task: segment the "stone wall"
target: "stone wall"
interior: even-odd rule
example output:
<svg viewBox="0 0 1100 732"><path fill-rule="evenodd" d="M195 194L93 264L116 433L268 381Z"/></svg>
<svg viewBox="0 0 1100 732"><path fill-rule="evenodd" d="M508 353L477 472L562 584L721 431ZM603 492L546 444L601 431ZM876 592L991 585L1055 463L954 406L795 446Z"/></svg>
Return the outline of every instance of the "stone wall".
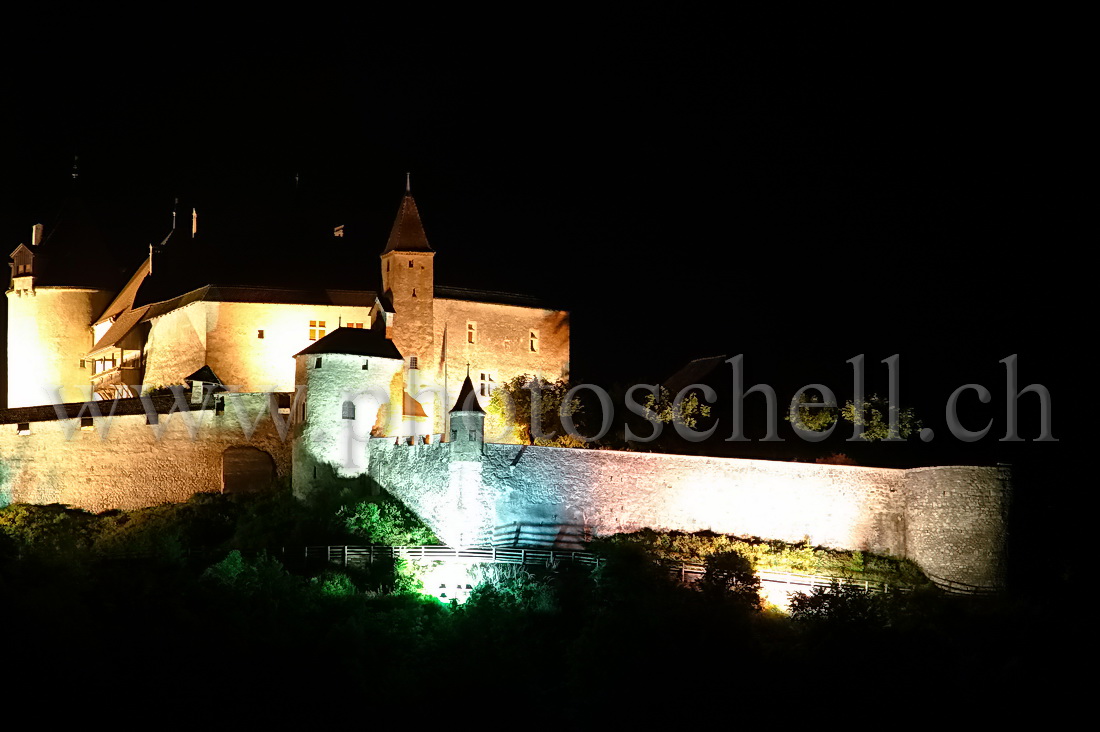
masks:
<svg viewBox="0 0 1100 732"><path fill-rule="evenodd" d="M81 430L79 420L30 421L28 434L18 434L17 424L0 424L0 505L18 502L42 504L61 503L97 512L109 509L131 509L163 503L187 501L193 493L222 490L222 454L231 446L251 445L272 455L279 480L290 481L290 447L268 413L267 395L230 395L223 414L216 414L213 409L158 415L157 424L149 425L145 413L96 418L91 430ZM110 411L110 403L100 402L104 411Z"/></svg>
<svg viewBox="0 0 1100 732"><path fill-rule="evenodd" d="M434 316L437 350L443 342L445 329L447 357L450 364L449 384L452 394L456 394L465 376L464 365L469 364L471 376L483 407L488 406L488 396L481 396L481 373L491 374L496 385L524 373L538 374L550 381L566 378L569 372L569 316L567 312L512 305L436 298ZM496 441L514 441L510 434L504 434L504 426L490 419L486 426L486 434ZM466 325L471 322L476 324L475 343L469 343ZM530 334L533 329L538 333L537 351L531 352ZM437 423L434 429L441 430L443 424ZM442 382L442 373L435 376Z"/></svg>
<svg viewBox="0 0 1100 732"><path fill-rule="evenodd" d="M445 445L371 447L371 474L379 484L404 501L448 541L492 535L497 543L577 545L589 538L643 529L701 531L801 542L841 549L865 550L913 559L926 571L941 578L979 586L999 585L1003 580L1005 527L1009 493L1005 475L995 468L941 467L905 470L640 453L486 444L477 470L456 470Z"/></svg>
<svg viewBox="0 0 1100 732"><path fill-rule="evenodd" d="M13 279L13 288L7 292L8 316L7 352L8 356L7 407L51 404L58 399L59 388L61 400L74 401L88 398L91 372L90 365L81 369L81 361L93 345L90 324L109 303L111 293L101 290L71 287L33 287L33 277L19 277Z"/></svg>

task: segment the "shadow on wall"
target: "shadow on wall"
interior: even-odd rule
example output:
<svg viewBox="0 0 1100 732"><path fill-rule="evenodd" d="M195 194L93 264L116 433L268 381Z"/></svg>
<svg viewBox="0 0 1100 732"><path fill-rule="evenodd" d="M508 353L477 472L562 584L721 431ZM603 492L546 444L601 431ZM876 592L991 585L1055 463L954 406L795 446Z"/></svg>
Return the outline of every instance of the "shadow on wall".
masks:
<svg viewBox="0 0 1100 732"><path fill-rule="evenodd" d="M593 536L582 524L556 523L514 522L496 527L493 532L493 545L503 547L549 548L572 551L584 550L586 544Z"/></svg>

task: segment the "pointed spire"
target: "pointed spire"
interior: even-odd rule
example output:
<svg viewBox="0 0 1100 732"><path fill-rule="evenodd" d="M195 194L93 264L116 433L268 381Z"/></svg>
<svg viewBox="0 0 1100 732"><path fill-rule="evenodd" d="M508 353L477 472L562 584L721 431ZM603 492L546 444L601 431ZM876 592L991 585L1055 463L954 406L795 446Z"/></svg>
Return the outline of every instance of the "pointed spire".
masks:
<svg viewBox="0 0 1100 732"><path fill-rule="evenodd" d="M407 173L406 190L388 240L382 254L398 251L430 252L434 251L430 246L423 228L417 207L409 189L409 176Z"/></svg>
<svg viewBox="0 0 1100 732"><path fill-rule="evenodd" d="M468 373L459 392L455 405L450 411L451 413L460 412L476 412L485 413L480 405L475 388Z"/></svg>

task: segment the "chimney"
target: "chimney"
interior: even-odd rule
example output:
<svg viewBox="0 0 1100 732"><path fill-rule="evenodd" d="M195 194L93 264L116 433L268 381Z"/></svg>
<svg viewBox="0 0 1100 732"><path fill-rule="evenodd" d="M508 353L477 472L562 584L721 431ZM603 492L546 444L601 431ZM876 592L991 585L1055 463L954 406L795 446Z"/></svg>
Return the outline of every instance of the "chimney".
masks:
<svg viewBox="0 0 1100 732"><path fill-rule="evenodd" d="M42 241L43 230L43 226L41 223L33 225L32 230L31 246L36 246L40 245Z"/></svg>

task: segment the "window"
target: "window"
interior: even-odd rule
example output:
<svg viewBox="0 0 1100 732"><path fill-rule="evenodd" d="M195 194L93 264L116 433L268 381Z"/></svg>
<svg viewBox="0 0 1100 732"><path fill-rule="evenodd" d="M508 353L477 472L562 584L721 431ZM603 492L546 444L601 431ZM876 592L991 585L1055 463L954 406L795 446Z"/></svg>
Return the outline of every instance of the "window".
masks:
<svg viewBox="0 0 1100 732"><path fill-rule="evenodd" d="M326 333L326 321L321 320L319 321L315 321L311 320L309 323L309 340L317 340L324 337Z"/></svg>
<svg viewBox="0 0 1100 732"><path fill-rule="evenodd" d="M85 370L86 366L86 360L82 359L81 359L79 363L80 363L80 368Z"/></svg>
<svg viewBox="0 0 1100 732"><path fill-rule="evenodd" d="M257 338L260 339L264 339L264 330L261 329L257 331Z"/></svg>
<svg viewBox="0 0 1100 732"><path fill-rule="evenodd" d="M539 330L531 329L529 333L529 351L536 354L539 350Z"/></svg>
<svg viewBox="0 0 1100 732"><path fill-rule="evenodd" d="M410 357L409 368L412 369L418 369L418 358L415 356Z"/></svg>
<svg viewBox="0 0 1100 732"><path fill-rule="evenodd" d="M477 344L477 323L474 321L467 321L467 343L472 344Z"/></svg>
<svg viewBox="0 0 1100 732"><path fill-rule="evenodd" d="M29 423L18 423L17 428L17 434L22 435L30 435L30 428Z"/></svg>
<svg viewBox="0 0 1100 732"><path fill-rule="evenodd" d="M362 365L362 370L369 370L369 359L365 358L364 357L364 361Z"/></svg>
<svg viewBox="0 0 1100 732"><path fill-rule="evenodd" d="M408 264L409 268L413 268L413 261L411 260L410 259Z"/></svg>
<svg viewBox="0 0 1100 732"><path fill-rule="evenodd" d="M349 401L344 401L342 405L342 418L348 420L355 420L355 406L353 402Z"/></svg>
<svg viewBox="0 0 1100 732"><path fill-rule="evenodd" d="M322 368L322 357L317 357L315 363L315 368L318 369Z"/></svg>
<svg viewBox="0 0 1100 732"><path fill-rule="evenodd" d="M94 417L82 417L81 420L80 429L83 431L90 431L94 429Z"/></svg>
<svg viewBox="0 0 1100 732"><path fill-rule="evenodd" d="M351 323L349 322L346 326L346 327L351 328L356 328L361 329L364 327L364 323Z"/></svg>
<svg viewBox="0 0 1100 732"><path fill-rule="evenodd" d="M493 374L489 372L481 372L479 383L480 387L479 392L480 396L491 396L495 382L495 378Z"/></svg>

